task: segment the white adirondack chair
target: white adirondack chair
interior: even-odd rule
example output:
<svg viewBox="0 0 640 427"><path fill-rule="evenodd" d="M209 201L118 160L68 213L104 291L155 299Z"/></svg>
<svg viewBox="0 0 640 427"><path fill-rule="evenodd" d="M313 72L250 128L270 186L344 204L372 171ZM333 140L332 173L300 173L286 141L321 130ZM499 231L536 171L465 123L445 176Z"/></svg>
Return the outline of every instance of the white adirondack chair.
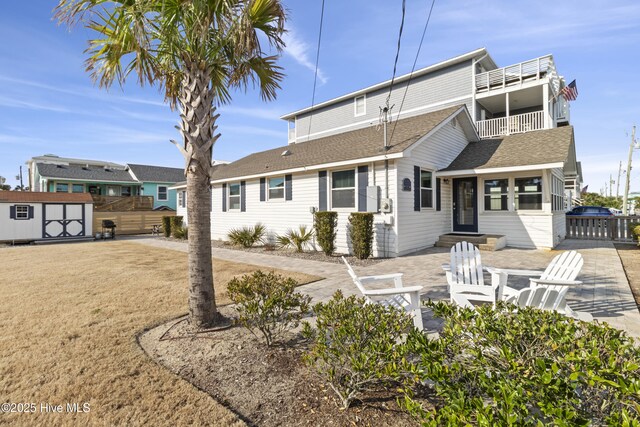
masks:
<svg viewBox="0 0 640 427"><path fill-rule="evenodd" d="M530 278L530 286L535 287L543 285L559 291L564 287L569 286L582 285L581 281L575 280L579 273L584 263L582 255L575 251L568 251L560 254L555 257L543 272L532 270L499 269L497 272L501 276L500 282L504 289L503 294L505 299L513 296L517 294L518 290L504 285L507 281L509 275L528 276L539 276Z"/></svg>
<svg viewBox="0 0 640 427"><path fill-rule="evenodd" d="M569 286L553 285L538 285L526 288L519 291L515 294L506 298L505 301L513 303L520 307L532 307L540 309L557 311L571 317L588 322L593 321L593 317L590 313L584 312L578 312L571 309L566 302L566 296Z"/></svg>
<svg viewBox="0 0 640 427"><path fill-rule="evenodd" d="M424 288L421 286L414 286L404 287L402 281L403 274L399 273L371 276L358 276L345 258L341 258L347 267L349 274L356 285L367 301L367 303L377 303L386 306L391 306L403 309L412 315L415 327L422 331L423 323L420 306L420 291ZM394 288L374 289L367 289L364 285L379 282L390 281L394 282Z"/></svg>
<svg viewBox="0 0 640 427"><path fill-rule="evenodd" d="M466 301L470 300L485 301L495 304L496 299L501 299L502 293L501 281L502 277L500 270L482 265L480 253L477 247L470 243L464 241L456 243L451 249L450 254L450 265L446 264L442 266L445 271L449 288L451 301L456 302L456 295L463 295L458 301ZM491 284L485 284L483 271L488 271L491 275Z"/></svg>

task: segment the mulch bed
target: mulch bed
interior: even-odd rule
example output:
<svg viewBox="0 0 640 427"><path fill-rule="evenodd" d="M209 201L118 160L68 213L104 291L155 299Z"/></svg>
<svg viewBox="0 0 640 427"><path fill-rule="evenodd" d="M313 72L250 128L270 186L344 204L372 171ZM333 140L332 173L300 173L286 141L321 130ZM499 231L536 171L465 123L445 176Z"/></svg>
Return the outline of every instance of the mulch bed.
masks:
<svg viewBox="0 0 640 427"><path fill-rule="evenodd" d="M366 399L355 402L349 410L340 410L334 400L334 392L308 367L302 362L301 357L305 349L305 343L296 335L286 346L267 348L261 340L242 327L233 327L227 330L194 334L189 332L187 324L178 320L155 327L140 336L139 343L151 358L213 397L231 409L250 425L261 426L371 426L396 427L418 425L411 417L399 408L392 393L384 390L367 395ZM232 307L222 307L224 315L233 315Z"/></svg>
<svg viewBox="0 0 640 427"><path fill-rule="evenodd" d="M614 245L620 258L632 292L634 296L637 305L640 311L640 247L634 245L614 243Z"/></svg>

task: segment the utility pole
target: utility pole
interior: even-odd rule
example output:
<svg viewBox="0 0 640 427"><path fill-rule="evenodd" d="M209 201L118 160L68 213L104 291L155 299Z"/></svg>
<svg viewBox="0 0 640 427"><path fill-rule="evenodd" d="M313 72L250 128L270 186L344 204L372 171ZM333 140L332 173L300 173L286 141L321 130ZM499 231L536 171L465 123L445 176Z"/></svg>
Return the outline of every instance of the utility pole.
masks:
<svg viewBox="0 0 640 427"><path fill-rule="evenodd" d="M616 198L619 198L620 183L622 172L622 161L620 161L619 168L619 170L617 184Z"/></svg>
<svg viewBox="0 0 640 427"><path fill-rule="evenodd" d="M612 178L612 174L610 174L609 187L609 197L612 197L612 192L613 184L615 184L615 182Z"/></svg>
<svg viewBox="0 0 640 427"><path fill-rule="evenodd" d="M626 174L626 179L625 190L623 198L623 215L628 215L628 198L630 183L630 177L632 166L632 161L633 149L637 147L635 147L636 142L635 137L636 126L634 125L632 129L631 143L629 149L628 162Z"/></svg>

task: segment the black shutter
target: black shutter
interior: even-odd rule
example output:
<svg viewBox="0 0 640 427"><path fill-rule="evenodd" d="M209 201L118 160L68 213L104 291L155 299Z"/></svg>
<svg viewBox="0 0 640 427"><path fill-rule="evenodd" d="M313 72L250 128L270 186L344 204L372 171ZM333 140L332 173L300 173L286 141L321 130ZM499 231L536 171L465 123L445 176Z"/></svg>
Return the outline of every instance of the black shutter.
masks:
<svg viewBox="0 0 640 427"><path fill-rule="evenodd" d="M287 174L289 175L285 175L285 200L292 200L292 174Z"/></svg>
<svg viewBox="0 0 640 427"><path fill-rule="evenodd" d="M16 206L14 205L15 206L10 206L10 219L16 219Z"/></svg>
<svg viewBox="0 0 640 427"><path fill-rule="evenodd" d="M437 177L436 182L436 211L441 211L441 179Z"/></svg>
<svg viewBox="0 0 640 427"><path fill-rule="evenodd" d="M266 201L266 178L260 178L260 201Z"/></svg>
<svg viewBox="0 0 640 427"><path fill-rule="evenodd" d="M414 211L420 211L421 209L420 198L420 185L421 187L420 178L420 167L418 166L414 166Z"/></svg>
<svg viewBox="0 0 640 427"><path fill-rule="evenodd" d="M241 181L240 184L240 211L245 213L246 209L246 181Z"/></svg>
<svg viewBox="0 0 640 427"><path fill-rule="evenodd" d="M366 212L367 208L366 203L367 202L366 195L366 190L368 183L368 165L359 166L357 170L358 172L358 211L362 212Z"/></svg>
<svg viewBox="0 0 640 427"><path fill-rule="evenodd" d="M327 171L319 171L318 175L319 177L319 211L327 211L328 207L327 202Z"/></svg>
<svg viewBox="0 0 640 427"><path fill-rule="evenodd" d="M34 217L34 208L33 206L29 206L28 209L28 219L33 219Z"/></svg>
<svg viewBox="0 0 640 427"><path fill-rule="evenodd" d="M227 184L225 183L223 184L222 185L222 211L225 212L227 211Z"/></svg>

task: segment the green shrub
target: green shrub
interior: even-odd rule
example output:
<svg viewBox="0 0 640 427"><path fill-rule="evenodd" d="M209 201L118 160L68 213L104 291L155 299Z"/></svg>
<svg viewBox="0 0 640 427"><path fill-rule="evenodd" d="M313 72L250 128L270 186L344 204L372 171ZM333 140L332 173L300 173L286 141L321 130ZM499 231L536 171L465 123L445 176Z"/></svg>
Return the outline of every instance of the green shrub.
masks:
<svg viewBox="0 0 640 427"><path fill-rule="evenodd" d="M309 243L313 237L313 230L307 231L307 227L304 225L300 225L298 230L289 229L284 235L280 235L276 236L276 242L279 247L283 248L290 247L295 248L297 252L303 252L305 247L309 245Z"/></svg>
<svg viewBox="0 0 640 427"><path fill-rule="evenodd" d="M171 236L171 216L162 216L162 228L164 236L165 237L167 238Z"/></svg>
<svg viewBox="0 0 640 427"><path fill-rule="evenodd" d="M327 255L332 255L335 250L335 240L337 233L337 228L338 216L337 212L327 211L319 211L314 213L314 227L317 241L323 252Z"/></svg>
<svg viewBox="0 0 640 427"><path fill-rule="evenodd" d="M637 226L633 228L632 233L634 237L634 240L638 241L638 245L640 246L640 225L637 225Z"/></svg>
<svg viewBox="0 0 640 427"><path fill-rule="evenodd" d="M188 227L184 226L180 226L179 228L175 229L173 229L173 234L174 238L178 239L187 240L188 238Z"/></svg>
<svg viewBox="0 0 640 427"><path fill-rule="evenodd" d="M357 299L354 295L345 299L339 290L329 302L316 304L313 309L318 318L314 329L304 321L303 335L313 341L310 350L304 357L305 361L316 369L324 378L337 395L343 408L348 408L353 400L365 392L392 381L390 374L402 359L404 346L398 344L403 334L412 327L412 321L409 315L403 310L376 304L367 304L364 298Z"/></svg>
<svg viewBox="0 0 640 427"><path fill-rule="evenodd" d="M399 402L424 425L520 425L524 426L555 425L639 425L640 419L640 350L624 332L602 324L574 320L555 312L527 308L514 310L513 305L499 303L495 310L490 306L479 306L476 312L466 309L459 310L446 303L428 304L436 317L444 318L445 322L439 339L429 339L424 334L412 332L406 342L407 362L398 369L407 378L404 398ZM415 397L416 393L426 395L432 406L424 408Z"/></svg>
<svg viewBox="0 0 640 427"><path fill-rule="evenodd" d="M636 222L632 222L628 224L628 226L629 234L632 236L634 241L638 241L638 237L640 234L640 223Z"/></svg>
<svg viewBox="0 0 640 427"><path fill-rule="evenodd" d="M258 330L264 337L267 346L271 346L278 337L287 330L297 326L302 318L309 310L311 298L294 291L298 284L293 278L285 278L272 272L266 274L258 270L252 274L232 279L227 285L229 298L235 303L239 314L239 322L255 334L254 330Z"/></svg>
<svg viewBox="0 0 640 427"><path fill-rule="evenodd" d="M349 217L350 228L349 232L351 240L354 255L359 259L365 259L371 256L372 252L373 234L373 220L374 218L372 213L351 213Z"/></svg>
<svg viewBox="0 0 640 427"><path fill-rule="evenodd" d="M183 217L181 216L172 216L170 222L171 236L175 238L180 238L177 236L181 231L183 223Z"/></svg>
<svg viewBox="0 0 640 427"><path fill-rule="evenodd" d="M246 226L239 228L235 228L230 231L227 236L229 240L232 244L249 248L253 246L254 244L263 242L266 231L266 227L262 223L257 223L254 227Z"/></svg>

